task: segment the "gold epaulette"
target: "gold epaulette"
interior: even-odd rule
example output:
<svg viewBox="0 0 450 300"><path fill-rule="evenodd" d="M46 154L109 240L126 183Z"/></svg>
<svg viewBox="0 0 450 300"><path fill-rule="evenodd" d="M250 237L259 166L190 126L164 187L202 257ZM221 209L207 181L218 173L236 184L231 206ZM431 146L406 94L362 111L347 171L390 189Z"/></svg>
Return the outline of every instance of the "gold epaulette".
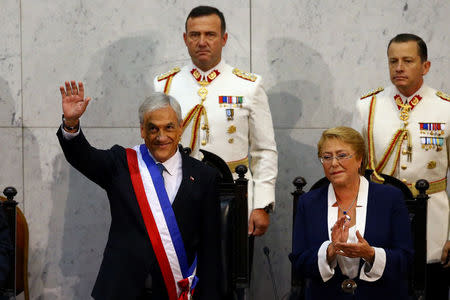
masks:
<svg viewBox="0 0 450 300"><path fill-rule="evenodd" d="M359 99L362 100L371 96L375 95L384 90L384 88L382 87L381 87L377 88L377 89L370 92L364 95Z"/></svg>
<svg viewBox="0 0 450 300"><path fill-rule="evenodd" d="M252 81L253 82L257 80L257 76L251 73L245 72L242 71L236 68L234 68L232 72L235 75L246 80Z"/></svg>
<svg viewBox="0 0 450 300"><path fill-rule="evenodd" d="M450 95L448 95L440 91L437 91L436 94L436 96L440 97L442 99L450 102Z"/></svg>
<svg viewBox="0 0 450 300"><path fill-rule="evenodd" d="M158 76L157 79L159 81L166 79L169 77L173 76L174 75L180 71L180 68L179 67L175 67L169 71Z"/></svg>

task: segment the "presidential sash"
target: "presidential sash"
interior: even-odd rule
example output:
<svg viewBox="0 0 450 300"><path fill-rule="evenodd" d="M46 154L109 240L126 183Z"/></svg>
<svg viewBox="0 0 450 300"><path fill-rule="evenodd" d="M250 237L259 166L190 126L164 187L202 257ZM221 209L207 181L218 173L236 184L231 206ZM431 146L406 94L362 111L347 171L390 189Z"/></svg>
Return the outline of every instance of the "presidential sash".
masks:
<svg viewBox="0 0 450 300"><path fill-rule="evenodd" d="M197 257L189 268L186 252L170 201L164 186L163 178L154 160L150 155L146 146L143 144L134 147L133 149L126 149L127 159L132 183L143 219L165 283L170 300L187 300L192 299L192 295L196 284L198 280L195 275L197 263Z"/></svg>

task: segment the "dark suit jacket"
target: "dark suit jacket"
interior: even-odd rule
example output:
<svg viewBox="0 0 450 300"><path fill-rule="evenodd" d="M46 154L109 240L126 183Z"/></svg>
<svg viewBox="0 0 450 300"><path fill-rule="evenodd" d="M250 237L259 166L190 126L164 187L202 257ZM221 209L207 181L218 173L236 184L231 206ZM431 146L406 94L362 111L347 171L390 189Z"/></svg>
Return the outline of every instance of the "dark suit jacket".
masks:
<svg viewBox="0 0 450 300"><path fill-rule="evenodd" d="M64 140L60 127L57 135L66 158L71 165L106 191L109 200L112 219L108 239L99 273L92 294L95 299L137 299L142 294L146 277L151 273L153 280L153 299L168 299L167 293L159 266L152 248L133 188L128 167L125 148L117 145L108 150L99 150L89 145L82 132L76 137L70 140ZM196 252L198 257L197 275L199 279L194 295L195 299L219 299L220 253L220 206L216 191L217 172L199 161L182 153L182 166L183 178L175 199L172 205L187 253L188 263L192 264Z"/></svg>
<svg viewBox="0 0 450 300"><path fill-rule="evenodd" d="M338 264L335 270L335 275L324 283L319 273L317 252L324 241L329 240L327 219L328 209L328 185L305 194L300 198L296 214L293 243L292 263L301 276L306 278L306 299L397 299L407 299L407 273L412 262L413 252L408 214L401 191L395 188L370 182L369 187L364 237L371 246L383 248L386 253L386 264L384 272L381 278L374 282L360 281L358 276L355 280L358 286L354 297L341 291L341 282L348 277L342 274Z"/></svg>

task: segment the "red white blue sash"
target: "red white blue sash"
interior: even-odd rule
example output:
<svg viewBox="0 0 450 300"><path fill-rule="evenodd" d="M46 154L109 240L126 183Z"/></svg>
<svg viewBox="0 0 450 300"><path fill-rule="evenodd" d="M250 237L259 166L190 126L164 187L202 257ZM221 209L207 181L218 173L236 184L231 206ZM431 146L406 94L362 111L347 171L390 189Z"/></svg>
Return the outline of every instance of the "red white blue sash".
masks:
<svg viewBox="0 0 450 300"><path fill-rule="evenodd" d="M154 160L150 155L146 146L143 144L134 147L133 149L126 149L128 165L133 186L149 237L164 279L170 300L188 300L192 298L193 291L198 280L195 275L197 263L197 257L189 268L185 248L170 201L164 186L163 178Z"/></svg>

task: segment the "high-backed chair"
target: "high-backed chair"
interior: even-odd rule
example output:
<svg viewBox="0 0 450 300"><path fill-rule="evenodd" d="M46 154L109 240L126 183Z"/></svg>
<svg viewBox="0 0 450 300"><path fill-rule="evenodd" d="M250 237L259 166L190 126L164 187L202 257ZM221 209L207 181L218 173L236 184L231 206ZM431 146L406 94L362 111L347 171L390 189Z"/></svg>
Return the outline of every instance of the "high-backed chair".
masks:
<svg viewBox="0 0 450 300"><path fill-rule="evenodd" d="M8 295L18 295L23 292L25 300L29 300L28 275L28 250L29 236L28 225L24 215L20 208L17 207L17 203L13 198L17 193L16 189L12 187L7 187L3 192L6 197L7 198L0 196L1 204L5 212L9 227L11 240L13 243L13 249L12 253L16 253L11 258L10 268L11 268L6 285L3 292Z"/></svg>
<svg viewBox="0 0 450 300"><path fill-rule="evenodd" d="M218 187L221 206L221 219L222 239L221 246L222 256L223 278L222 288L225 300L231 299L240 298L244 290L249 287L249 258L248 235L248 215L247 188L248 180L244 177L247 170L246 166L242 165L236 166L236 172L240 178L234 180L231 172L227 164L218 156L210 152L204 150L200 150L204 157L202 161L218 170L220 175L220 181Z"/></svg>
<svg viewBox="0 0 450 300"><path fill-rule="evenodd" d="M384 174L380 174L384 180L383 184L391 185L401 190L404 196L405 202L409 212L413 242L415 252L412 270L410 274L409 281L410 294L413 299L423 299L426 289L426 224L427 201L429 197L426 193L430 183L423 179L417 181L415 187L419 192L418 196L414 198L412 193L408 187L401 181L394 177ZM304 281L292 268L291 279L291 299L301 300L304 299L303 291ZM306 180L302 177L296 177L293 182L296 189L292 194L294 207L293 216L293 221L295 221L295 216L297 204L300 196L304 193L303 189L306 184ZM327 178L323 177L313 184L309 190L313 190L330 183ZM373 170L366 170L365 177L371 181Z"/></svg>

